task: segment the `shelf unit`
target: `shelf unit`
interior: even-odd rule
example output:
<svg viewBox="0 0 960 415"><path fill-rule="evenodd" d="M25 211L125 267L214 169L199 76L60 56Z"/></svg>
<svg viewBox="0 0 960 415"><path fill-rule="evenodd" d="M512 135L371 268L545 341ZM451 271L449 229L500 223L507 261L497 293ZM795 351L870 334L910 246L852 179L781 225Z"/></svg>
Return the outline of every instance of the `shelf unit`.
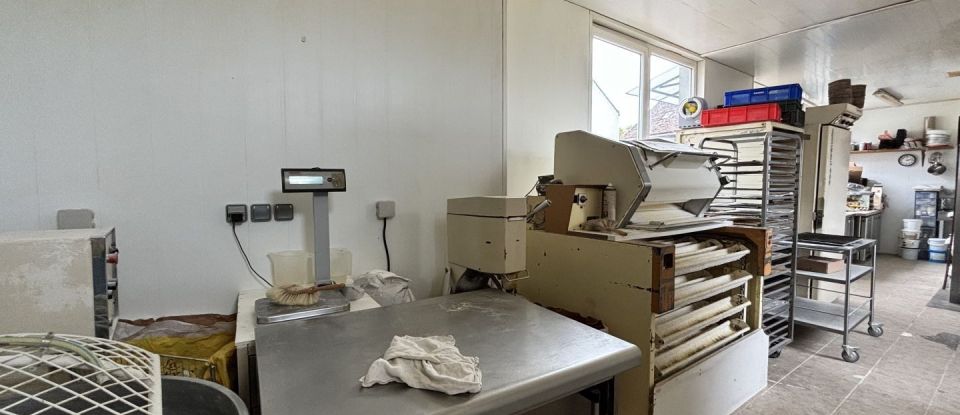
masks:
<svg viewBox="0 0 960 415"><path fill-rule="evenodd" d="M785 346L793 340L794 330L796 275L796 251L797 219L802 153L803 129L772 121L719 127L683 130L678 135L678 142L690 144L731 157L717 163L721 174L729 177L729 184L721 190L706 215L731 218L735 224L767 227L772 230L771 272L764 276L762 325L770 340L769 355L776 358Z"/></svg>
<svg viewBox="0 0 960 415"><path fill-rule="evenodd" d="M843 302L839 303L796 296L796 305L795 320L797 324L820 329L843 335L841 357L848 362L856 362L860 357L857 347L851 346L848 341L849 332L865 321L868 322L868 334L876 338L883 334L882 324L874 322L875 297L876 239L859 239L844 245L834 245L800 240L796 248L814 253L823 253L840 254L844 261L844 269L831 273L824 273L805 271L797 271L797 275L813 280L803 287L808 289L811 298L814 290L823 290L843 294ZM869 295L851 294L851 283L865 277L870 277ZM853 264L855 254L865 249L872 250L870 266ZM843 292L828 289L822 286L814 286L813 281L839 284L843 286ZM851 304L852 299L864 300L856 304Z"/></svg>
<svg viewBox="0 0 960 415"><path fill-rule="evenodd" d="M936 145L938 146L933 146L913 148L880 149L862 150L849 151L852 154L878 153L893 152L928 151L947 150L955 148L951 145Z"/></svg>

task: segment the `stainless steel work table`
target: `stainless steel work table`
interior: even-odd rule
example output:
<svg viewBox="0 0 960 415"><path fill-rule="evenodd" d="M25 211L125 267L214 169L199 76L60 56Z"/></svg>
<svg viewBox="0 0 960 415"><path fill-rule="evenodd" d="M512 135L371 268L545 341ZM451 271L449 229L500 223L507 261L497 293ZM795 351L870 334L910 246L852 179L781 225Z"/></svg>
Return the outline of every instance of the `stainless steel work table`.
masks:
<svg viewBox="0 0 960 415"><path fill-rule="evenodd" d="M259 326L256 331L262 412L269 415L347 414L505 414L522 412L601 383L612 400L612 376L640 365L640 351L636 346L535 305L523 298L492 290L486 290L446 296L358 312ZM449 396L438 392L414 389L400 383L361 388L358 381L373 361L382 355L394 335L430 336L454 335L461 354L479 357L483 388L480 393Z"/></svg>

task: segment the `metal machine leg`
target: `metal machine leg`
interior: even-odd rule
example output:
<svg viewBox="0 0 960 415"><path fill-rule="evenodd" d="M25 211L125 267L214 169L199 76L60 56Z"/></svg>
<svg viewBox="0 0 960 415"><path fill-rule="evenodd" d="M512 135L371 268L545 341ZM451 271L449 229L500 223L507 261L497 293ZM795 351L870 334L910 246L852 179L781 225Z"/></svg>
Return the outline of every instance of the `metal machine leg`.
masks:
<svg viewBox="0 0 960 415"><path fill-rule="evenodd" d="M616 411L614 394L615 386L615 380L612 378L586 390L580 392L580 395L588 399L592 402L592 413L595 415L614 415Z"/></svg>
<svg viewBox="0 0 960 415"><path fill-rule="evenodd" d="M872 254L872 266L870 288L870 311L868 319L868 335L875 337L880 337L884 332L882 323L876 323L874 319L876 295L875 292L875 284L877 268L876 266L877 258L877 244L874 244Z"/></svg>
<svg viewBox="0 0 960 415"><path fill-rule="evenodd" d="M943 290L946 290L948 286L948 282L950 277L953 259L953 253L954 241L956 236L951 236L950 241L951 241L946 254L946 265L945 269L943 282L942 287Z"/></svg>
<svg viewBox="0 0 960 415"><path fill-rule="evenodd" d="M870 304L869 309L870 313L868 319L868 325L872 327L874 322L875 302L875 291L876 269L877 271L876 264L877 260L876 255L876 250L877 244L874 244L872 254L872 269L870 279Z"/></svg>
<svg viewBox="0 0 960 415"><path fill-rule="evenodd" d="M849 335L849 317L850 309L849 311L851 276L851 268L854 252L848 251L844 254L845 268L845 276L846 282L844 285L843 322L843 327L842 357L845 361L854 362L859 359L859 355L855 348L849 345L848 339Z"/></svg>
<svg viewBox="0 0 960 415"><path fill-rule="evenodd" d="M313 197L314 229L315 249L314 259L315 271L315 280L318 285L326 285L331 283L329 250L330 246L329 237L329 223L328 194L325 192L314 192Z"/></svg>
<svg viewBox="0 0 960 415"><path fill-rule="evenodd" d="M600 385L599 411L600 415L615 415L614 384L614 379L611 379Z"/></svg>

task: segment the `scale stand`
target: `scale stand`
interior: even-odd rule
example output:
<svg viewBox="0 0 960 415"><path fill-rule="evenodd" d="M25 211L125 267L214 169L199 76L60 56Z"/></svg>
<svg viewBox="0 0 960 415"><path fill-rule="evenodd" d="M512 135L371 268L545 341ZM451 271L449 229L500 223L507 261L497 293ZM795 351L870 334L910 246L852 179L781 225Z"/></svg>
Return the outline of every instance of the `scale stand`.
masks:
<svg viewBox="0 0 960 415"><path fill-rule="evenodd" d="M330 273L330 257L328 192L333 191L346 191L345 174L343 170L320 169L282 169L283 193L298 192L313 192L313 202L315 253L314 257L315 269L315 278L317 285L328 285L332 283ZM311 318L331 314L349 311L349 302L339 290L320 291L320 299L316 304L305 306L289 306L275 304L266 297L255 301L255 311L258 324L265 324Z"/></svg>

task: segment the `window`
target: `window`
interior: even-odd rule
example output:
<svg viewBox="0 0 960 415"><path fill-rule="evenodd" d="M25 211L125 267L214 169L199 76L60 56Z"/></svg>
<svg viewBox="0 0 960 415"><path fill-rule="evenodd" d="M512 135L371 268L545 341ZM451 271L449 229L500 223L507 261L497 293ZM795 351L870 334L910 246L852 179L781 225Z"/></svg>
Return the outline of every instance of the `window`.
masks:
<svg viewBox="0 0 960 415"><path fill-rule="evenodd" d="M593 41L591 115L591 128L594 133L606 137L623 139L638 138L638 130L642 125L642 107L641 98L637 91L642 80L643 66L643 53L623 47L599 37L594 37Z"/></svg>
<svg viewBox="0 0 960 415"><path fill-rule="evenodd" d="M680 102L694 94L694 62L670 52L648 45L636 39L608 29L596 26L592 43L591 129L593 133L610 138L627 139L636 139L660 137L672 139L678 127L678 113Z"/></svg>
<svg viewBox="0 0 960 415"><path fill-rule="evenodd" d="M649 83L649 112L650 125L648 131L649 137L673 138L675 132L678 128L678 115L681 101L693 96L693 68L653 54L650 59L651 77Z"/></svg>

